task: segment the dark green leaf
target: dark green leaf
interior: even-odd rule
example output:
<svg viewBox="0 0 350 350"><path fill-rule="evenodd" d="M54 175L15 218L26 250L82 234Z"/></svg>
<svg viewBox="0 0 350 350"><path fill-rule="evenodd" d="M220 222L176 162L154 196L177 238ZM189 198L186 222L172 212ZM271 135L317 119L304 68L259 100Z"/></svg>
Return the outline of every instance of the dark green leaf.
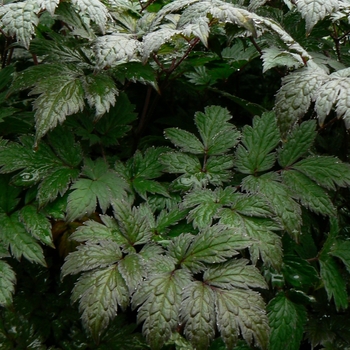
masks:
<svg viewBox="0 0 350 350"><path fill-rule="evenodd" d="M306 321L306 311L304 307L292 302L282 293L280 293L269 303L267 307L269 320L271 331L269 346L269 349L274 350L279 350L283 349L288 350L298 350L303 336L303 327Z"/></svg>
<svg viewBox="0 0 350 350"><path fill-rule="evenodd" d="M331 249L330 254L342 260L342 261L350 273L350 241L336 240L335 241L331 247Z"/></svg>
<svg viewBox="0 0 350 350"><path fill-rule="evenodd" d="M31 233L32 236L41 242L53 248L54 247L51 230L51 222L47 219L45 215L38 211L36 207L32 205L26 205L21 209L19 217L21 221L24 225L27 231Z"/></svg>
<svg viewBox="0 0 350 350"><path fill-rule="evenodd" d="M278 161L280 165L284 168L293 164L297 160L305 154L309 149L313 143L317 134L315 131L316 125L315 121L312 120L305 122L300 125L296 125L290 133L288 133L287 137L284 143L283 142L283 147L279 149L278 154Z"/></svg>
<svg viewBox="0 0 350 350"><path fill-rule="evenodd" d="M195 135L184 130L176 128L170 128L165 130L165 137L171 141L175 146L179 147L182 151L187 152L194 154L205 154L205 149L203 145Z"/></svg>
<svg viewBox="0 0 350 350"><path fill-rule="evenodd" d="M1 277L0 282L0 306L4 307L5 306L9 306L12 302L12 296L14 293L15 289L14 285L16 282L16 277L14 272L12 268L5 261L1 260L0 261L0 273ZM1 341L1 335L0 337L0 343Z"/></svg>

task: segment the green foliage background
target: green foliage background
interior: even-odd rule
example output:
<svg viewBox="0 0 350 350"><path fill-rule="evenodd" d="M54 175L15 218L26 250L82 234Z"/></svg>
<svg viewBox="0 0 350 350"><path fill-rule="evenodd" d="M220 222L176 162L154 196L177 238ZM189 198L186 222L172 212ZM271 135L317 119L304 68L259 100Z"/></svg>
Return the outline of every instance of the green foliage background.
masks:
<svg viewBox="0 0 350 350"><path fill-rule="evenodd" d="M0 5L0 349L105 349L248 350L349 349L350 195L349 135L350 121L350 56L349 52L350 4L347 0L250 1L196 0L68 0L4 1Z"/></svg>

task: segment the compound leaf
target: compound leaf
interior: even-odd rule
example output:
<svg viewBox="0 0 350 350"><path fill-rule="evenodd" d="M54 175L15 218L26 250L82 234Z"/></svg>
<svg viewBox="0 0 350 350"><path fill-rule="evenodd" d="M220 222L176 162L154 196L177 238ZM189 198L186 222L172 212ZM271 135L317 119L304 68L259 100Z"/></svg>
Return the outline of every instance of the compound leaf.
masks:
<svg viewBox="0 0 350 350"><path fill-rule="evenodd" d="M118 263L118 267L119 271L123 277L126 282L127 286L128 286L130 295L135 292L136 289L146 276L145 267L145 261L140 254L131 253L127 255Z"/></svg>
<svg viewBox="0 0 350 350"><path fill-rule="evenodd" d="M12 302L12 294L14 294L15 289L16 277L14 272L10 265L8 265L5 261L1 260L0 260L0 273L1 277L0 282L0 306L5 307L3 306L8 306L13 303Z"/></svg>
<svg viewBox="0 0 350 350"><path fill-rule="evenodd" d="M195 281L186 286L183 292L183 297L181 315L180 313L181 320L184 324L184 334L198 350L204 350L208 348L211 341L214 337L215 333L215 295L212 289L204 283L197 281Z"/></svg>
<svg viewBox="0 0 350 350"><path fill-rule="evenodd" d="M16 212L10 216L5 215L7 214L0 213L0 228L1 240L8 246L9 244L12 254L16 259L20 260L22 255L29 261L38 263L46 267L43 251L41 247L35 240L26 230L22 223L19 221L19 217L18 212Z"/></svg>
<svg viewBox="0 0 350 350"><path fill-rule="evenodd" d="M281 166L285 168L293 164L297 160L301 157L309 150L315 139L317 134L315 131L316 125L315 121L311 120L303 123L299 125L298 124L288 133L285 141L282 147L278 151L278 161Z"/></svg>
<svg viewBox="0 0 350 350"><path fill-rule="evenodd" d="M107 327L109 323L116 315L118 311L118 304L124 311L129 303L129 294L127 286L116 265L112 265L104 268L84 273L78 280L72 292L72 298L73 302L80 300L79 308L82 313L82 320L84 325L92 334L97 343L103 330Z"/></svg>
<svg viewBox="0 0 350 350"><path fill-rule="evenodd" d="M296 6L299 12L300 12L306 23L306 30L308 35L314 26L318 21L323 19L326 15L330 15L333 12L337 10L339 5L337 0L332 0L325 2L318 0L299 0L296 2Z"/></svg>
<svg viewBox="0 0 350 350"><path fill-rule="evenodd" d="M27 1L24 1L6 4L3 4L0 10L0 23L4 29L6 33L10 36L16 36L18 42L28 49L30 44L31 38L35 31L35 27L39 24L39 20L38 13L40 12L40 8L36 0L31 0Z"/></svg>
<svg viewBox="0 0 350 350"><path fill-rule="evenodd" d="M87 178L80 178L71 186L72 192L68 195L67 212L67 220L72 221L85 215L91 215L94 211L98 200L99 205L104 214L108 207L114 200L122 198L125 196L125 191L128 187L126 182L114 171L108 168L108 166L102 158L100 158L95 161L88 159L85 160L85 165L81 174Z"/></svg>
<svg viewBox="0 0 350 350"><path fill-rule="evenodd" d="M336 189L335 185L342 187L349 186L350 182L350 165L342 162L337 158L329 156L313 156L302 160L298 162L293 165L293 169L297 170L304 174L321 186L332 190Z"/></svg>
<svg viewBox="0 0 350 350"><path fill-rule="evenodd" d="M245 289L254 288L266 288L268 287L264 279L257 268L252 265L246 265L250 262L245 259L241 259L237 260L231 260L216 266L210 267L204 272L203 277L203 281L208 284L217 287L224 289L232 289L236 287Z"/></svg>
<svg viewBox="0 0 350 350"><path fill-rule="evenodd" d="M275 298L271 300L267 307L269 320L271 331L269 346L269 349L274 350L286 349L287 350L298 350L303 336L303 327L306 321L306 311L304 306L292 303L283 293L279 293Z"/></svg>
<svg viewBox="0 0 350 350"><path fill-rule="evenodd" d="M293 170L282 171L282 181L287 187L293 191L294 197L301 201L302 205L319 214L333 216L331 215L335 215L336 210L331 200L328 195L323 188L319 186L307 176L297 171Z"/></svg>
<svg viewBox="0 0 350 350"><path fill-rule="evenodd" d="M101 240L93 242L88 241L83 245L78 245L77 250L71 253L66 257L65 262L62 267L62 275L63 277L69 274L76 274L80 272L92 270L96 268L102 268L107 267L114 264L122 258L122 254L118 244L116 242L109 240Z"/></svg>
<svg viewBox="0 0 350 350"><path fill-rule="evenodd" d="M261 117L256 116L253 120L253 126L247 126L243 127L242 140L243 145L239 145L236 152L236 156L235 167L241 172L245 174L254 174L257 172L265 171L269 169L274 165L275 159L275 155L270 153L277 145L280 141L280 137L277 126L275 116L273 112L264 113Z"/></svg>
<svg viewBox="0 0 350 350"><path fill-rule="evenodd" d="M176 128L169 128L165 130L165 137L171 141L174 145L180 148L184 152L188 152L194 154L204 154L205 150L203 145L194 134L187 132L187 131Z"/></svg>
<svg viewBox="0 0 350 350"><path fill-rule="evenodd" d="M138 310L138 322L144 322L143 327L143 333L153 349L157 350L161 349L164 342L169 339L179 323L179 310L181 306L181 301L182 289L190 283L190 276L183 269L174 271L159 273L152 276L143 283L134 294L132 302L134 308L142 303Z"/></svg>
<svg viewBox="0 0 350 350"><path fill-rule="evenodd" d="M246 342L252 345L254 341L263 349L267 349L269 330L268 321L265 310L265 305L261 296L257 293L250 290L242 290L235 288L231 290L215 290L216 300L215 302L218 326L219 330L227 348L232 348L235 344L237 340L237 336L240 332Z"/></svg>

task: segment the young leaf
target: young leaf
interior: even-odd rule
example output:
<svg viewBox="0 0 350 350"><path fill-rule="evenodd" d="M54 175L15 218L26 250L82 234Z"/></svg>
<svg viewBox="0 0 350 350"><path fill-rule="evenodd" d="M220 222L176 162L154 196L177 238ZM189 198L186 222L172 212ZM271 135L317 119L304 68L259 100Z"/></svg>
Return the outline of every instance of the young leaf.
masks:
<svg viewBox="0 0 350 350"><path fill-rule="evenodd" d="M35 206L31 205L25 205L21 210L19 216L20 220L24 225L27 231L31 233L32 236L41 242L53 248L54 248L54 245L51 230L51 224L44 214L40 213Z"/></svg>
<svg viewBox="0 0 350 350"><path fill-rule="evenodd" d="M339 6L337 0L332 0L325 2L318 0L303 0L296 2L297 9L305 20L306 24L306 31L308 35L314 26L318 21L323 19L326 15L330 15L333 12L337 11Z"/></svg>
<svg viewBox="0 0 350 350"><path fill-rule="evenodd" d="M181 306L182 294L182 289L189 284L191 280L189 274L182 270L171 271L155 274L148 279L138 288L133 297L132 302L134 308L141 304L138 310L138 322L144 322L143 327L143 333L153 349L157 350L161 349L164 342L169 339L179 323L179 310Z"/></svg>
<svg viewBox="0 0 350 350"><path fill-rule="evenodd" d="M283 184L277 181L280 179L272 173L268 173L258 177L249 176L244 179L242 184L243 188L249 192L262 194L266 199L280 220L285 229L293 238L297 240L300 232L301 220L301 208L292 198L292 192Z"/></svg>
<svg viewBox="0 0 350 350"><path fill-rule="evenodd" d="M244 145L239 145L236 152L236 156L235 167L241 172L245 174L254 174L258 172L269 170L275 164L275 155L270 153L277 145L280 139L280 136L277 128L276 119L274 113L270 112L268 113L264 113L261 118L256 116L253 120L253 126L246 126L243 128L242 143Z"/></svg>
<svg viewBox="0 0 350 350"><path fill-rule="evenodd" d="M43 251L41 247L35 240L25 229L23 225L19 220L18 212L16 212L10 216L0 212L0 232L2 241L8 246L9 244L11 251L12 255L19 261L22 255L29 261L38 263L46 267Z"/></svg>
<svg viewBox="0 0 350 350"><path fill-rule="evenodd" d="M329 156L313 156L302 160L298 162L293 165L293 169L297 170L304 174L321 186L333 190L337 189L335 185L342 187L350 186L350 168L349 164L343 163L337 158Z"/></svg>
<svg viewBox="0 0 350 350"><path fill-rule="evenodd" d="M116 242L109 240L101 240L97 242L91 242L89 241L84 244L77 247L77 250L71 253L66 257L65 262L62 267L62 277L63 277L69 274L76 274L80 272L92 270L98 268L104 268L114 264L122 258L122 254L118 244Z"/></svg>
<svg viewBox="0 0 350 350"><path fill-rule="evenodd" d="M258 288L264 288L264 289L268 287L264 279L257 268L251 265L246 265L250 262L245 259L240 259L238 260L230 260L224 263L220 264L216 266L210 267L204 272L203 277L203 281L207 284L212 285L219 288L226 289L243 288L241 289Z"/></svg>
<svg viewBox="0 0 350 350"><path fill-rule="evenodd" d="M15 291L15 287L16 279L15 273L11 267L5 261L1 260L0 261L0 273L1 277L0 282L0 306L5 307L3 306L8 306L13 303L12 302L12 295Z"/></svg>
<svg viewBox="0 0 350 350"><path fill-rule="evenodd" d="M118 270L117 265L113 265L104 268L84 273L79 279L72 292L72 298L73 302L80 300L79 308L82 313L82 320L84 325L92 334L97 343L102 332L108 325L111 320L116 316L118 309L118 304L124 311L129 303L129 296L128 289L124 280Z"/></svg>
<svg viewBox="0 0 350 350"><path fill-rule="evenodd" d="M186 286L183 292L183 297L181 315L181 320L184 324L184 334L198 350L204 350L208 348L211 341L214 337L215 333L215 295L212 289L204 283L198 281L194 281Z"/></svg>
<svg viewBox="0 0 350 350"><path fill-rule="evenodd" d="M306 321L306 311L304 306L293 303L282 293L279 293L275 298L271 300L267 307L269 320L271 331L269 346L269 349L274 350L278 350L282 349L289 350L298 350L303 336L303 327Z"/></svg>
<svg viewBox="0 0 350 350"><path fill-rule="evenodd" d="M125 197L125 191L128 186L124 179L118 176L116 172L108 168L108 166L102 158L100 158L95 161L88 159L85 160L85 165L81 174L87 178L80 178L70 187L73 191L69 194L67 206L67 220L72 221L85 215L90 215L96 208L97 200L102 211L105 212L112 201Z"/></svg>
<svg viewBox="0 0 350 350"><path fill-rule="evenodd" d="M237 336L240 332L248 344L252 345L254 341L258 345L263 349L267 349L269 332L268 321L266 316L265 307L263 300L259 294L250 290L241 290L235 288L231 290L216 290L215 294L216 296L216 308L218 327L227 348L233 348L237 340Z"/></svg>
<svg viewBox="0 0 350 350"><path fill-rule="evenodd" d="M305 175L294 170L288 170L282 172L282 179L283 183L293 191L294 197L300 201L302 205L317 213L330 216L335 215L336 210L331 200L323 188L322 188Z"/></svg>
<svg viewBox="0 0 350 350"><path fill-rule="evenodd" d="M303 156L309 149L313 143L315 139L317 134L315 131L316 125L315 121L311 120L295 126L287 136L282 148L278 149L278 161L281 166L285 168L293 164L297 160Z"/></svg>
<svg viewBox="0 0 350 350"><path fill-rule="evenodd" d="M327 292L329 302L333 296L335 305L337 310L344 309L348 308L348 296L346 290L346 285L344 279L343 279L336 262L332 257L327 254L328 253L323 252L319 258L320 270L320 274L326 290Z"/></svg>

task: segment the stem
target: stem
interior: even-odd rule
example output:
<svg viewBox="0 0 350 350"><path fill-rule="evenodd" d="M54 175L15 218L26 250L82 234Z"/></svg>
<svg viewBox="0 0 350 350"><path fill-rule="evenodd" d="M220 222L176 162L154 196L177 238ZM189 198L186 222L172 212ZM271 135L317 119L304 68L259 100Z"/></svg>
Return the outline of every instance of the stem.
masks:
<svg viewBox="0 0 350 350"><path fill-rule="evenodd" d="M156 1L157 0L148 0L146 4L143 5L141 1L139 1L140 7L141 5L141 12L140 10L141 14L145 9Z"/></svg>
<svg viewBox="0 0 350 350"><path fill-rule="evenodd" d="M332 38L335 44L335 47L338 60L339 62L343 61L341 60L340 45L340 38L339 38L337 33L337 29L334 23L333 26L334 35L331 35Z"/></svg>
<svg viewBox="0 0 350 350"><path fill-rule="evenodd" d="M333 124L338 120L339 120L338 117L335 117L327 123L320 127L318 131L318 133L322 132L324 130L328 127Z"/></svg>
<svg viewBox="0 0 350 350"><path fill-rule="evenodd" d="M256 42L254 38L250 36L249 38L253 45L259 53L261 57L263 54L262 49L260 47Z"/></svg>

